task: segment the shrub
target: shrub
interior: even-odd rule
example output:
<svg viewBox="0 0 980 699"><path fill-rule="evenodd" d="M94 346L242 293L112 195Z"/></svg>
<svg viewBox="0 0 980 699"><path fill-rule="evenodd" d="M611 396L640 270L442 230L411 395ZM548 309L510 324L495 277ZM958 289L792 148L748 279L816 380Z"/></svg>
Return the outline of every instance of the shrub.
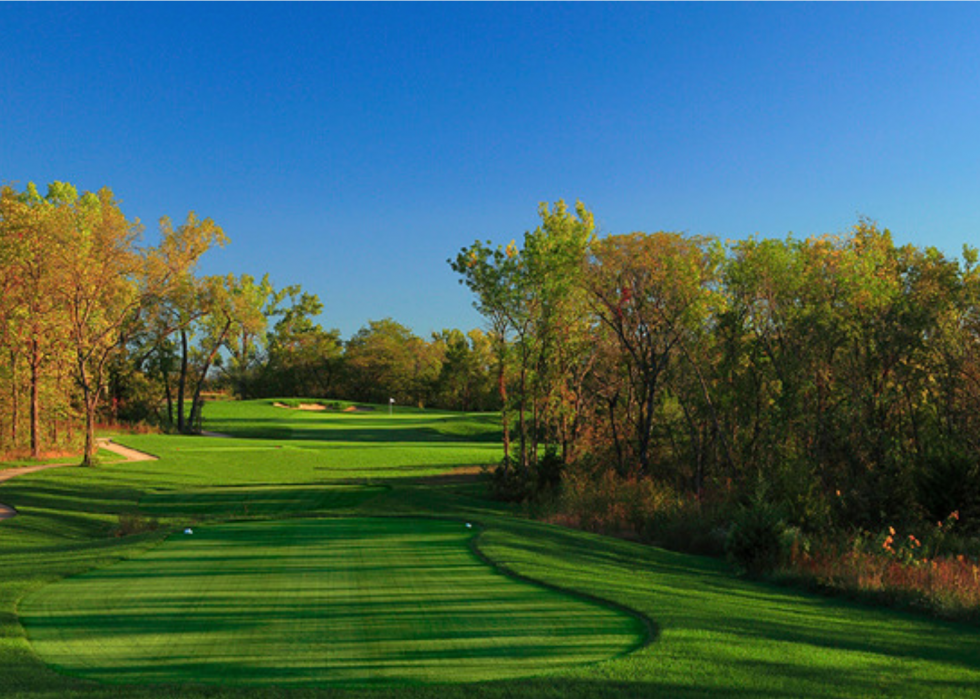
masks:
<svg viewBox="0 0 980 699"><path fill-rule="evenodd" d="M147 518L139 514L133 513L120 513L118 516L118 525L114 531L114 536L121 537L155 531L159 526L158 520L151 518Z"/></svg>
<svg viewBox="0 0 980 699"><path fill-rule="evenodd" d="M538 461L536 468L536 488L538 492L542 492L554 490L560 484L565 464L563 459L558 453L557 448L550 445L546 449L545 453Z"/></svg>
<svg viewBox="0 0 980 699"><path fill-rule="evenodd" d="M506 458L490 471L490 487L492 498L507 502L523 502L533 493L533 484L529 473L525 470L518 469L512 461Z"/></svg>
<svg viewBox="0 0 980 699"><path fill-rule="evenodd" d="M921 458L916 480L918 491L918 500L931 520L936 521L955 511L962 517L961 525L972 531L980 530L980 464L974 456L952 449L927 454Z"/></svg>
<svg viewBox="0 0 980 699"><path fill-rule="evenodd" d="M730 561L744 572L754 576L775 571L781 562L786 538L786 528L781 514L777 508L763 501L760 496L752 505L737 509L726 539L725 550Z"/></svg>

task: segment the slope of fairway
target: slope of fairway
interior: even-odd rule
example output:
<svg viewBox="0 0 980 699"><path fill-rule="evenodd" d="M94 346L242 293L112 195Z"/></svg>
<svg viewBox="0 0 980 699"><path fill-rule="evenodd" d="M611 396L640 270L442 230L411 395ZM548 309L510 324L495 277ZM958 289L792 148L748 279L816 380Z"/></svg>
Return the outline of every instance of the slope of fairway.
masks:
<svg viewBox="0 0 980 699"><path fill-rule="evenodd" d="M617 656L641 646L647 634L639 618L570 595L510 578L485 565L466 545L473 532L460 522L419 519L349 518L236 523L199 528L191 535L177 535L137 558L50 585L25 600L19 610L37 652L50 664L86 678L114 682L257 684L355 684L472 681L537 674Z"/></svg>

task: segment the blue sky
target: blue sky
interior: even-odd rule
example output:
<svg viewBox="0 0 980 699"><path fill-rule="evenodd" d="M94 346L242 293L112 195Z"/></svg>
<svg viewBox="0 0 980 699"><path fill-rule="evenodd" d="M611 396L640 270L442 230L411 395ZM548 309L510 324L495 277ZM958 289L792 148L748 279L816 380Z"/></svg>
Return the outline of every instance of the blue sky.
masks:
<svg viewBox="0 0 980 699"><path fill-rule="evenodd" d="M278 287L297 282L325 302L322 323L349 336L369 320L391 316L423 335L447 326L468 329L482 323L445 260L477 238L506 243L536 226L538 202L581 199L595 214L602 233L672 230L734 238L842 232L864 214L892 230L898 241L937 246L955 256L964 242L980 246L980 4L559 4L318 4L77 4L0 4L0 182L68 181L85 190L111 186L129 216L141 218L153 243L160 215L181 220L190 209L215 219L232 239L227 249L210 253L200 272L270 274Z"/></svg>

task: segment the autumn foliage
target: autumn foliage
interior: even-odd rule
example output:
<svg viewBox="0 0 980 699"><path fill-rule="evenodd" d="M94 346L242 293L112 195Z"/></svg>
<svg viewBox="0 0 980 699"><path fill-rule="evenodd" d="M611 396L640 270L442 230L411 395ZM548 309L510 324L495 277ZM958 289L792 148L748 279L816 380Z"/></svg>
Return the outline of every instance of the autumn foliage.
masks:
<svg viewBox="0 0 980 699"><path fill-rule="evenodd" d="M511 449L499 470L512 473L501 496L520 499L544 498L536 464L547 449L561 456L565 479L559 496L549 495L553 519L683 547L692 540L702 549L727 539L729 553L749 567L773 569L789 560L781 544L788 530L831 541L894 525L916 537L955 510L963 542L980 532L980 285L976 251L966 247L958 260L932 248L895 245L890 232L865 219L840 235L731 241L666 232L595 236L592 215L580 203L573 212L562 202L541 206L542 225L526 235L524 247L476 242L451 262L495 331L501 399L506 402L505 432L517 427L518 451ZM902 574L928 587L944 576L968 582L972 569L946 550L924 566L899 574L904 562L891 560L880 574L896 585ZM801 570L835 555L815 552L792 563ZM871 559L855 553L858 568Z"/></svg>

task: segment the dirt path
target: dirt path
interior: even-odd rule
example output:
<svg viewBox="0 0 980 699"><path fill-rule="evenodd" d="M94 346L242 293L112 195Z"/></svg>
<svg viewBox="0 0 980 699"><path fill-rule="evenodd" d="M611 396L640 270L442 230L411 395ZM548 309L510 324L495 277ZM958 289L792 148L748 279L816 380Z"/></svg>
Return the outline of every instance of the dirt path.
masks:
<svg viewBox="0 0 980 699"><path fill-rule="evenodd" d="M97 440L98 447L124 457L128 462L158 460L159 457L115 443L111 439L105 438L101 438Z"/></svg>
<svg viewBox="0 0 980 699"><path fill-rule="evenodd" d="M100 448L112 452L125 458L127 462L157 460L158 457L114 443L109 438L100 438L96 441ZM69 466L75 466L75 464L42 464L33 466L0 470L0 483L22 475L48 469ZM13 507L0 503L0 521L16 516L17 512Z"/></svg>

